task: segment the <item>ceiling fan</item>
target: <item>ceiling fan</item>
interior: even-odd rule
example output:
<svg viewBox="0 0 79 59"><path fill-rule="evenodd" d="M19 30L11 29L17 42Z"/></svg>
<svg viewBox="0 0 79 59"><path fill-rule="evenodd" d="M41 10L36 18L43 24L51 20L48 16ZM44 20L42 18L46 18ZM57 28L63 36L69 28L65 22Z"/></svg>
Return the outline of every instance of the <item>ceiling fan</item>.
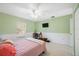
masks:
<svg viewBox="0 0 79 59"><path fill-rule="evenodd" d="M38 18L40 15L39 11L40 3L38 3L32 6L35 8L32 8L32 14L33 18Z"/></svg>

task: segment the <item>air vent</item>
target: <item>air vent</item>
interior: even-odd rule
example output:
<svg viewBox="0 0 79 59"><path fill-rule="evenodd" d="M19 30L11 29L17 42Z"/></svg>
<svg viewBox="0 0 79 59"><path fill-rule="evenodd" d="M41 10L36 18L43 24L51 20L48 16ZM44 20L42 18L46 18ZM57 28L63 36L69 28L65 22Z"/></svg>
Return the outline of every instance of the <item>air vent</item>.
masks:
<svg viewBox="0 0 79 59"><path fill-rule="evenodd" d="M51 18L55 18L55 16L51 16Z"/></svg>

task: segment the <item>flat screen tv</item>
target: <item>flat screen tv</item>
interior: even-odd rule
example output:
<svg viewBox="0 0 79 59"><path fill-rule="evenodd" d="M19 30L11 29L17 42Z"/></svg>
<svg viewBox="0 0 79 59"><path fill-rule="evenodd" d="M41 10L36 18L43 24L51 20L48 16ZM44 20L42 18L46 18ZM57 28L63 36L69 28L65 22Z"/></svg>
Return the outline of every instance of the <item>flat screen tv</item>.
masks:
<svg viewBox="0 0 79 59"><path fill-rule="evenodd" d="M49 24L48 23L44 23L43 22L42 27L45 28L49 27Z"/></svg>

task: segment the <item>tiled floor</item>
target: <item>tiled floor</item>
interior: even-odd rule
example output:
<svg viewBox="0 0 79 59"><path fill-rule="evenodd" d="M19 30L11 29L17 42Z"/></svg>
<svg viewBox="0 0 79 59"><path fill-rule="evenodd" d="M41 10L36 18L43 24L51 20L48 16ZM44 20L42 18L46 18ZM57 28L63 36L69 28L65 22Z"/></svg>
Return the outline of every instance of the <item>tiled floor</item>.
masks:
<svg viewBox="0 0 79 59"><path fill-rule="evenodd" d="M73 56L73 51L72 47L61 44L51 43L46 43L47 51L47 52L42 55L45 56Z"/></svg>

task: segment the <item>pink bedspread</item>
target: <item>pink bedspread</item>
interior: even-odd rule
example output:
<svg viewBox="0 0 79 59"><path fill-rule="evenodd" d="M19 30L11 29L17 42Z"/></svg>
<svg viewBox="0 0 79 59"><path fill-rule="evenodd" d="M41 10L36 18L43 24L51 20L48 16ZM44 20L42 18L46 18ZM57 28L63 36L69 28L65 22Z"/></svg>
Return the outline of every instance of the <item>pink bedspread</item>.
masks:
<svg viewBox="0 0 79 59"><path fill-rule="evenodd" d="M16 56L37 56L41 54L42 52L46 50L45 47L45 43L39 44L39 43L28 40L18 40L20 41L16 41L15 45L16 49L17 53L16 51Z"/></svg>

